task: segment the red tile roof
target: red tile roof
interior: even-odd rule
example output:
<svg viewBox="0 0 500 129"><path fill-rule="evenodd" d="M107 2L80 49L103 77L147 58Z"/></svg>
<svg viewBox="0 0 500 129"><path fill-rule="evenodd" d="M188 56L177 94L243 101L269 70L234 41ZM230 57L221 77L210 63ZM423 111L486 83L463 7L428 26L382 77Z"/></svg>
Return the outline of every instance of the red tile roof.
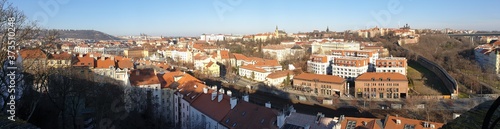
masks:
<svg viewBox="0 0 500 129"><path fill-rule="evenodd" d="M115 61L111 59L108 57L100 57L100 58L96 60L96 65L95 65L96 67L94 68L107 68L114 67L115 65Z"/></svg>
<svg viewBox="0 0 500 129"><path fill-rule="evenodd" d="M248 59L245 55L236 53L233 53L234 56L236 60L248 60Z"/></svg>
<svg viewBox="0 0 500 129"><path fill-rule="evenodd" d="M49 59L58 60L68 60L72 58L72 55L67 52L63 52L58 54L57 53L49 55Z"/></svg>
<svg viewBox="0 0 500 129"><path fill-rule="evenodd" d="M420 120L412 119L401 117L392 116L388 115L385 119L385 128L392 129L400 128L399 129L406 127L404 126L407 125L411 125L415 127L414 129L425 129L424 127L424 123L425 121ZM427 122L434 125L436 129L440 128L445 124L441 123L433 122ZM400 120L401 122L400 124L396 124L397 120Z"/></svg>
<svg viewBox="0 0 500 129"><path fill-rule="evenodd" d="M258 67L266 67L266 66L268 67L281 66L278 62L277 60L263 60L265 61L260 61L256 62L255 66Z"/></svg>
<svg viewBox="0 0 500 129"><path fill-rule="evenodd" d="M277 71L272 73L267 76L267 78L276 79L274 78L286 77L288 75L292 75L293 77L294 73L292 70L285 70L283 71Z"/></svg>
<svg viewBox="0 0 500 129"><path fill-rule="evenodd" d="M119 59L115 60L117 61L117 67L121 69L127 68L130 69L134 68L133 67L133 63L131 59L129 58L121 58L123 59Z"/></svg>
<svg viewBox="0 0 500 129"><path fill-rule="evenodd" d="M77 59L73 65L74 66L81 67L79 66L93 67L91 68L95 67L95 59L91 57L87 56L82 56L84 57L79 57L75 58Z"/></svg>
<svg viewBox="0 0 500 129"><path fill-rule="evenodd" d="M231 57L229 55L229 51L227 50L220 50L221 58L222 59L228 59Z"/></svg>
<svg viewBox="0 0 500 129"><path fill-rule="evenodd" d="M207 87L199 82L193 81L191 81L180 85L179 88L178 93L183 95L184 96L183 99L190 103L194 102L203 92L203 88L205 87Z"/></svg>
<svg viewBox="0 0 500 129"><path fill-rule="evenodd" d="M328 75L324 75L308 73L303 73L301 74L293 77L294 80L297 79L311 81L317 80L321 82L336 83L344 83L345 81L346 80L338 76Z"/></svg>
<svg viewBox="0 0 500 129"><path fill-rule="evenodd" d="M375 118L367 118L349 117L345 117L344 120L341 121L341 126L342 128L346 128L349 121L351 121L355 122L355 126L353 126L357 129L359 128L362 129L381 129L383 128L382 125L377 124L377 119ZM391 129L396 129L394 128L388 128Z"/></svg>
<svg viewBox="0 0 500 129"><path fill-rule="evenodd" d="M149 85L156 84L160 84L160 82L158 78L155 74L154 69L135 69L130 72L130 78L129 76L130 83L132 86Z"/></svg>
<svg viewBox="0 0 500 129"><path fill-rule="evenodd" d="M213 92L217 92L209 89L208 93L204 94L205 93L200 93L199 97L195 100L193 102L191 105L196 109L202 113L215 120L220 122L224 118L231 108L229 96L222 94L223 98L219 103L218 100L219 94L217 94L217 97L213 100L211 100L212 91Z"/></svg>
<svg viewBox="0 0 500 129"><path fill-rule="evenodd" d="M219 122L228 128L233 129L258 129L273 128L277 128L275 121L277 117L278 113L278 111L251 103L240 100L239 99L237 104L233 109L229 111L225 117Z"/></svg>
<svg viewBox="0 0 500 129"><path fill-rule="evenodd" d="M214 63L215 62L210 61L206 66L207 68L212 66Z"/></svg>
<svg viewBox="0 0 500 129"><path fill-rule="evenodd" d="M389 78L392 81L408 81L407 77L405 75L398 73L389 73L385 72L381 73L377 72L367 72L362 74L355 79L355 81L371 81L372 79L379 80L380 82L380 78L384 81L388 81Z"/></svg>
<svg viewBox="0 0 500 129"><path fill-rule="evenodd" d="M267 71L263 69L255 67L255 65L246 65L239 67L241 68L253 71L264 73L268 72Z"/></svg>
<svg viewBox="0 0 500 129"><path fill-rule="evenodd" d="M47 56L41 49L37 48L35 49L22 49L20 52L22 58L25 59L33 59L38 58L43 59L47 59Z"/></svg>

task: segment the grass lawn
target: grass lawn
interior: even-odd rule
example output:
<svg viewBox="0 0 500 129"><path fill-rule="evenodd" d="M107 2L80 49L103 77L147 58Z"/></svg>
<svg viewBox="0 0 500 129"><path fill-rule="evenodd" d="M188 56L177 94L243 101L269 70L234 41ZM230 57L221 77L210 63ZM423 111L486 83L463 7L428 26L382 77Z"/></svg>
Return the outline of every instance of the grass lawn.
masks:
<svg viewBox="0 0 500 129"><path fill-rule="evenodd" d="M407 74L407 76L410 82L409 86L419 93L419 94L416 95L442 95L449 94L445 87L444 86L443 82L433 73L416 62L412 61L408 61Z"/></svg>

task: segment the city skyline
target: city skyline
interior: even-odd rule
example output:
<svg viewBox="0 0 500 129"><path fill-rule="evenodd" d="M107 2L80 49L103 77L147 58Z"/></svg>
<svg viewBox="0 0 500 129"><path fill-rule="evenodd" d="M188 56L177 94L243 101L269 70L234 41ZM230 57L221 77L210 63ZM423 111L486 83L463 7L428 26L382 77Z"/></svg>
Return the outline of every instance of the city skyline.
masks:
<svg viewBox="0 0 500 129"><path fill-rule="evenodd" d="M228 1L224 0L202 1L158 1L145 3L137 1L128 2L114 1L98 1L49 0L32 2L26 1L10 1L15 6L24 11L29 20L37 21L41 27L49 29L93 29L117 36L128 35L137 35L144 33L149 35L178 36L197 36L204 33L243 34L251 34L274 31L275 25L289 33L304 32L315 30L325 30L328 26L331 31L355 30L374 27L395 28L408 23L412 28L442 29L446 28L480 30L500 30L500 15L494 15L495 9L487 6L499 4L500 1L467 2L463 1L431 1L425 1L403 0L368 1L323 1L314 3L302 1L256 1L240 0Z"/></svg>

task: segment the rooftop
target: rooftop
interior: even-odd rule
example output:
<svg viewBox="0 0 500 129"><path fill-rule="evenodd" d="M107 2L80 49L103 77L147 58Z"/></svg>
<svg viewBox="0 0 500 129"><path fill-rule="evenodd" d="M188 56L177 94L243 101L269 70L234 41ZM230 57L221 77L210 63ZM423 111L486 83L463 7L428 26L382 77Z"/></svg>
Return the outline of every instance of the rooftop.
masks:
<svg viewBox="0 0 500 129"><path fill-rule="evenodd" d="M345 81L346 80L338 76L326 75L315 74L307 73L303 73L301 74L296 76L295 75L293 79L297 79L311 81L317 80L321 82L336 83L344 83Z"/></svg>
<svg viewBox="0 0 500 129"><path fill-rule="evenodd" d="M381 73L377 72L367 72L362 74L355 79L355 81L374 81L372 80L381 81L408 81L407 77L404 75L400 73L395 72L393 73L389 73L385 72Z"/></svg>
<svg viewBox="0 0 500 129"><path fill-rule="evenodd" d="M275 121L277 117L278 113L276 110L262 106L257 105L249 102L238 100L238 101L235 107L227 113L227 115L219 122L222 124L227 127L231 129L258 129L273 128L277 128L276 125Z"/></svg>
<svg viewBox="0 0 500 129"><path fill-rule="evenodd" d="M130 84L133 86L149 85L156 84L160 84L160 82L158 78L155 73L154 69L135 69L130 72L130 78L129 76Z"/></svg>
<svg viewBox="0 0 500 129"><path fill-rule="evenodd" d="M267 78L276 79L274 78L287 77L285 76L289 75L293 76L294 74L295 73L291 70L286 70L282 71L277 71L272 73L267 76Z"/></svg>

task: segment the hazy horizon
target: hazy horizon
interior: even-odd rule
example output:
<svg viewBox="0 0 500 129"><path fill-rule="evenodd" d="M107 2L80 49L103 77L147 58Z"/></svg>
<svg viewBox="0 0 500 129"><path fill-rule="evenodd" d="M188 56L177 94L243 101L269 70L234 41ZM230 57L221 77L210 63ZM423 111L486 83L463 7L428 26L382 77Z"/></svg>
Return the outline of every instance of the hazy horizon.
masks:
<svg viewBox="0 0 500 129"><path fill-rule="evenodd" d="M95 30L117 36L145 34L159 36L198 36L203 33L212 34L251 34L267 32L272 32L277 25L280 30L284 30L288 33L307 32L315 30L325 31L328 26L331 31L357 30L374 27L391 28L396 28L407 23L413 28L422 29L442 29L447 28L463 30L482 30L487 31L500 30L500 15L495 14L495 9L488 6L500 4L500 1L491 0L478 2L460 1L431 1L399 0L365 1L358 0L352 1L269 1L229 0L193 1L150 1L146 2L136 1L127 2L119 1L94 1L52 0L46 1L10 1L27 15L28 19L35 21L43 28L54 29Z"/></svg>

